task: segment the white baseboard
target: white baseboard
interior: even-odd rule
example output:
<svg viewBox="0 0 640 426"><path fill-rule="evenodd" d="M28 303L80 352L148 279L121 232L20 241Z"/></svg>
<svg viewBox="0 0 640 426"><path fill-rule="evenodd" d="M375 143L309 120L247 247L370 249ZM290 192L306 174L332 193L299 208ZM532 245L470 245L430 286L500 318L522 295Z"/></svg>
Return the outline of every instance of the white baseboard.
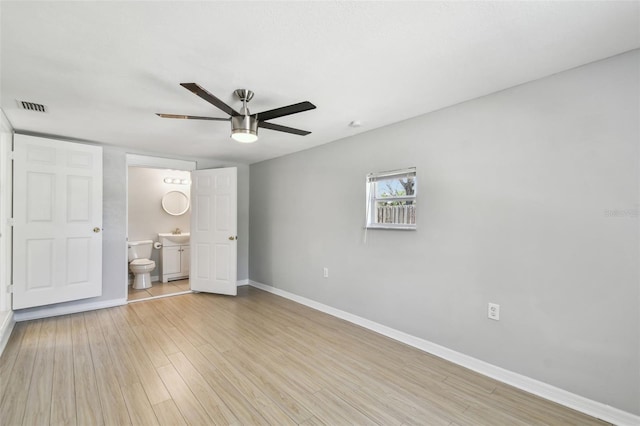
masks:
<svg viewBox="0 0 640 426"><path fill-rule="evenodd" d="M8 311L8 313L0 325L0 356L1 356L7 344L15 324L14 314L13 311Z"/></svg>
<svg viewBox="0 0 640 426"><path fill-rule="evenodd" d="M241 286L249 285L250 284L249 279L242 279L244 280L239 280L237 281L237 285L238 287Z"/></svg>
<svg viewBox="0 0 640 426"><path fill-rule="evenodd" d="M358 316L280 289L251 280L248 281L250 285L260 289L283 297L328 314L345 320L434 355L530 393L619 426L635 426L640 425L640 416L635 415L599 402L572 393L540 381L502 368L434 343L408 334Z"/></svg>
<svg viewBox="0 0 640 426"><path fill-rule="evenodd" d="M67 306L58 306L46 307L33 311L26 312L14 311L14 317L17 322L51 317L70 314L95 310L117 306L119 306L127 304L127 298L115 299L105 301L93 302L79 304Z"/></svg>

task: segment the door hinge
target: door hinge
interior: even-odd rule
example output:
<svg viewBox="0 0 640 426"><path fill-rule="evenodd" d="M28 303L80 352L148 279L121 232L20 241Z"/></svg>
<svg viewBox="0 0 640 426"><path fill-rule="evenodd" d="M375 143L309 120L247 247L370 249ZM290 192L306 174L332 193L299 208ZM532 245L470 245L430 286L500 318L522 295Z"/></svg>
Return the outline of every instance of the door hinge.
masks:
<svg viewBox="0 0 640 426"><path fill-rule="evenodd" d="M13 293L14 289L14 285L8 285L7 288L7 293Z"/></svg>
<svg viewBox="0 0 640 426"><path fill-rule="evenodd" d="M14 151L10 151L8 155L9 160L14 160L15 154L15 152Z"/></svg>
<svg viewBox="0 0 640 426"><path fill-rule="evenodd" d="M13 227L15 223L15 219L14 218L10 218L6 220L8 221L7 222L8 226L9 226Z"/></svg>

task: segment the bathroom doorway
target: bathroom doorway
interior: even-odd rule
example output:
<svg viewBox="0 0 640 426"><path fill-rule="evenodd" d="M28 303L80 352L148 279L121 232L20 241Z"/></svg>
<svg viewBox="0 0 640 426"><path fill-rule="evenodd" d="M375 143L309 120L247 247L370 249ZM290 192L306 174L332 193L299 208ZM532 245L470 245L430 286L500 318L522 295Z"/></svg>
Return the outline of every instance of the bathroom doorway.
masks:
<svg viewBox="0 0 640 426"><path fill-rule="evenodd" d="M195 162L134 155L127 155L127 256L126 287L128 301L136 301L190 292L189 274L190 188L190 171L196 168ZM130 250L134 245L137 250Z"/></svg>

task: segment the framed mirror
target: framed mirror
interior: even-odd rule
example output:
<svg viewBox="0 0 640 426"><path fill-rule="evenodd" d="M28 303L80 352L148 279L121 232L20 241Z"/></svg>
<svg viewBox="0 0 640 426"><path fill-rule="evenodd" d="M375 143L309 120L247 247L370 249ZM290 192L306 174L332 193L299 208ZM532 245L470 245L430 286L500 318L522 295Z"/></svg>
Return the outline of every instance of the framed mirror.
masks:
<svg viewBox="0 0 640 426"><path fill-rule="evenodd" d="M189 207L189 200L188 196L184 193L180 191L168 191L162 198L162 208L169 214L175 216L183 215L188 211Z"/></svg>

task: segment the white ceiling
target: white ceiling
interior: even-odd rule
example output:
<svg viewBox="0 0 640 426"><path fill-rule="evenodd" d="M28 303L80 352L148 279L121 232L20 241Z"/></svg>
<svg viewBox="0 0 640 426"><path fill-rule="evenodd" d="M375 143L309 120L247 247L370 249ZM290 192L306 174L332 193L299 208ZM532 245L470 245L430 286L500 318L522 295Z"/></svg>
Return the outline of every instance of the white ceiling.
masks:
<svg viewBox="0 0 640 426"><path fill-rule="evenodd" d="M640 47L640 2L628 2L156 2L1 2L1 25L1 106L15 129L87 140L172 155L214 158L245 163L252 163L320 145ZM247 145L231 141L228 122L161 119L156 112L226 117L223 113L180 86L180 82L195 82L239 110L232 94L236 88L249 88L257 94L249 106L253 113L307 100L315 104L318 109L278 119L274 123L313 131L304 137L261 129L259 142ZM16 99L45 104L50 111L45 114L18 110ZM347 126L353 119L364 122L361 128Z"/></svg>

